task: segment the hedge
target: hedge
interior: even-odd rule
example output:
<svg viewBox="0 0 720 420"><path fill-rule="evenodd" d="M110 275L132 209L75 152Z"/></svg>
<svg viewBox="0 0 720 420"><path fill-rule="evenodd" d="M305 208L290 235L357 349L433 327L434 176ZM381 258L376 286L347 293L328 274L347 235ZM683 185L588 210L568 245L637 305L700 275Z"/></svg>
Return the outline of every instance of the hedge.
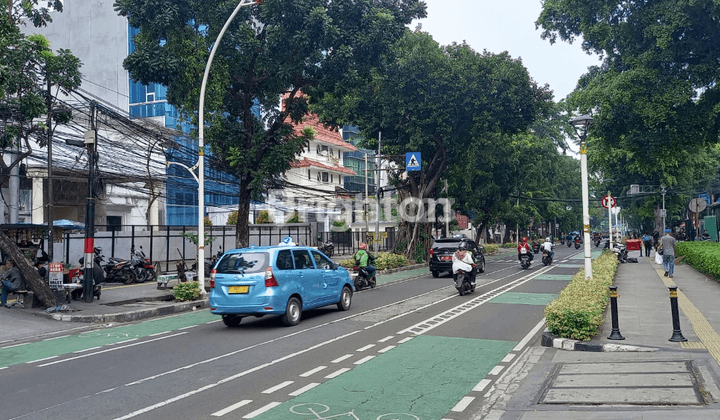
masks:
<svg viewBox="0 0 720 420"><path fill-rule="evenodd" d="M393 253L384 252L380 252L377 259L375 261L375 267L379 270L389 269L393 268L402 267L408 265L408 261L405 256ZM354 260L351 258L340 261L340 265L346 268L353 268L355 264Z"/></svg>
<svg viewBox="0 0 720 420"><path fill-rule="evenodd" d="M691 265L694 269L715 279L720 281L720 243L710 242L676 242L676 257L684 257L683 261Z"/></svg>
<svg viewBox="0 0 720 420"><path fill-rule="evenodd" d="M585 279L583 268L576 274L569 285L564 288L556 299L546 306L545 311L546 320L549 331L554 335L565 338L588 341L595 335L605 319L604 314L609 298L609 288L613 283L618 264L617 256L608 250L593 262L593 279Z"/></svg>

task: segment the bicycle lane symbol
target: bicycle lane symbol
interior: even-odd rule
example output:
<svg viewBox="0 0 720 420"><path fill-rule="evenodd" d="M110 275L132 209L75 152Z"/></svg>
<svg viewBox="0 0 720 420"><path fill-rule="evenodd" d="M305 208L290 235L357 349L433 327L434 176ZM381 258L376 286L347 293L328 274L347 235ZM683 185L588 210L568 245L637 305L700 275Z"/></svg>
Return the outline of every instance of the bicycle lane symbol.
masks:
<svg viewBox="0 0 720 420"><path fill-rule="evenodd" d="M324 404L314 403L305 403L292 406L289 411L295 414L304 416L308 415L312 415L315 417L310 417L302 420L326 420L347 418L357 420L362 420L355 414L353 410L343 413L323 416L321 415L330 411L330 407ZM406 413L386 413L377 417L375 420L420 420L420 418L414 415Z"/></svg>

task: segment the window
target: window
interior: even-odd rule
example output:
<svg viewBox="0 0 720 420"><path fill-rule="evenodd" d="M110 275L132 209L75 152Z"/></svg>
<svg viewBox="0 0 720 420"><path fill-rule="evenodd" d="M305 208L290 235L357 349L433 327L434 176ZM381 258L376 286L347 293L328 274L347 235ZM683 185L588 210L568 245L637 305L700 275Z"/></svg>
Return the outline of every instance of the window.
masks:
<svg viewBox="0 0 720 420"><path fill-rule="evenodd" d="M330 181L332 183L334 183L334 176L335 175L331 174Z"/></svg>
<svg viewBox="0 0 720 420"><path fill-rule="evenodd" d="M328 172L322 172L322 182L326 182L327 184L328 180Z"/></svg>
<svg viewBox="0 0 720 420"><path fill-rule="evenodd" d="M311 252L316 264L316 267L320 269L331 269L334 267L334 263L326 257L321 254L317 251L311 251Z"/></svg>
<svg viewBox="0 0 720 420"><path fill-rule="evenodd" d="M313 263L311 260L307 250L293 250L292 252L296 270L305 269L313 269L314 267Z"/></svg>
<svg viewBox="0 0 720 420"><path fill-rule="evenodd" d="M263 272L267 266L268 256L267 252L245 252L247 253L225 254L216 267L217 273L256 273Z"/></svg>
<svg viewBox="0 0 720 420"><path fill-rule="evenodd" d="M312 170L308 169L308 180L311 180L311 171Z"/></svg>
<svg viewBox="0 0 720 420"><path fill-rule="evenodd" d="M120 216L107 216L107 226L108 224L107 230L110 231L121 231L122 221L122 217Z"/></svg>
<svg viewBox="0 0 720 420"><path fill-rule="evenodd" d="M280 270L293 270L293 261L292 256L290 250L280 250L278 254L276 262L276 267Z"/></svg>

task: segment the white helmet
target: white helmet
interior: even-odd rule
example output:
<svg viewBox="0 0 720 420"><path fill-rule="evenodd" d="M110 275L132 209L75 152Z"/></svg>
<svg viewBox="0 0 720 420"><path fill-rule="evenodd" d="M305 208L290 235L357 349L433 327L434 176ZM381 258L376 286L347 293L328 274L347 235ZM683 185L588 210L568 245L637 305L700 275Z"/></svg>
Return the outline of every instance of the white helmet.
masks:
<svg viewBox="0 0 720 420"><path fill-rule="evenodd" d="M550 237L546 237L545 241L548 242L550 242L550 240L551 242Z"/></svg>

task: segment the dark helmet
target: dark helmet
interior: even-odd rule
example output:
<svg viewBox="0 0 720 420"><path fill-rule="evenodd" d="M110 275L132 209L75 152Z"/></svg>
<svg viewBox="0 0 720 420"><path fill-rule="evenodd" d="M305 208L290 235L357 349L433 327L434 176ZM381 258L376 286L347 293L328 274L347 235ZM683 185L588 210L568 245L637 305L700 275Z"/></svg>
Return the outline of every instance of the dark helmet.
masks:
<svg viewBox="0 0 720 420"><path fill-rule="evenodd" d="M458 247L458 250L463 251L467 250L467 245L463 242L461 242Z"/></svg>

